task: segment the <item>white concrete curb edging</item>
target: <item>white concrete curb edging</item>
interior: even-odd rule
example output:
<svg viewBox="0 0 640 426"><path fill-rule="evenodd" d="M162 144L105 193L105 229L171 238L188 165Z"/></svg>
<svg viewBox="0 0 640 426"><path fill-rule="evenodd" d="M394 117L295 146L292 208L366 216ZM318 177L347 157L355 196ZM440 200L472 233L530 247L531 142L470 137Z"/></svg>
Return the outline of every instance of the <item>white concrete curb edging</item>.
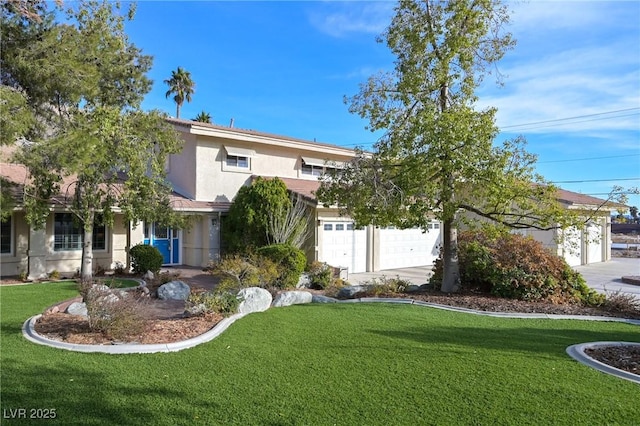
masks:
<svg viewBox="0 0 640 426"><path fill-rule="evenodd" d="M22 332L26 339L34 343L77 352L118 354L143 353L174 352L193 347L212 340L220 335L234 322L247 314L235 314L225 318L218 323L210 330L196 337L182 341L170 343L154 344L89 345L81 344L73 344L50 339L42 336L35 331L35 323L43 315L37 315L28 319L23 325Z"/></svg>
<svg viewBox="0 0 640 426"><path fill-rule="evenodd" d="M628 342L614 342L602 341L600 342L593 342L571 345L566 349L566 353L572 358L581 363L604 373L612 375L640 384L640 375L628 372L603 363L587 355L585 351L588 349L592 349L603 346L635 346L640 347L640 343Z"/></svg>

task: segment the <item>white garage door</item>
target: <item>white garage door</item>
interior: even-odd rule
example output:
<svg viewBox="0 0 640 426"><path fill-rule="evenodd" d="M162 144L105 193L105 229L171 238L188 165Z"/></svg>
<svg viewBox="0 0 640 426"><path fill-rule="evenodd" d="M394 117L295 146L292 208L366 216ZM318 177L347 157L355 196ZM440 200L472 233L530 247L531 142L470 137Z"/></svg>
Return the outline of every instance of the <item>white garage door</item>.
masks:
<svg viewBox="0 0 640 426"><path fill-rule="evenodd" d="M587 260L587 264L595 263L604 261L602 255L603 251L602 247L601 231L599 226L595 223L588 223L587 226L587 241L588 249L587 253L588 257Z"/></svg>
<svg viewBox="0 0 640 426"><path fill-rule="evenodd" d="M321 261L335 267L347 267L349 273L357 273L366 271L366 230L355 230L352 222L324 222L322 230L323 234L322 257Z"/></svg>
<svg viewBox="0 0 640 426"><path fill-rule="evenodd" d="M425 233L420 229L380 229L380 257L379 268L382 270L409 267L429 265L433 264L438 255L440 240L440 227L439 223L429 224L429 232Z"/></svg>
<svg viewBox="0 0 640 426"><path fill-rule="evenodd" d="M578 266L582 264L582 237L581 232L574 227L571 227L563 232L563 256L570 267L571 266Z"/></svg>

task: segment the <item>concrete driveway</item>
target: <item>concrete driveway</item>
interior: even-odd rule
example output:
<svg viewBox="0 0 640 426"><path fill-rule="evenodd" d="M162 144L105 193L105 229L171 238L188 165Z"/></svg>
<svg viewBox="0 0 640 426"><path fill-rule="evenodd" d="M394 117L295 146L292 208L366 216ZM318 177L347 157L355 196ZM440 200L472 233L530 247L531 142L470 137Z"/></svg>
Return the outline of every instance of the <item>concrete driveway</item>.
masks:
<svg viewBox="0 0 640 426"><path fill-rule="evenodd" d="M610 261L575 267L574 269L581 273L590 287L600 292L610 293L619 291L623 293L633 294L640 300L640 285L635 285L623 283L621 279L622 276L640 276L640 258L614 258Z"/></svg>
<svg viewBox="0 0 640 426"><path fill-rule="evenodd" d="M635 285L622 283L621 276L640 276L640 259L622 258L615 258L610 261L575 267L574 269L581 273L590 287L600 292L614 292L618 291L635 295L640 300L640 285ZM352 284L357 284L384 276L388 278L393 278L397 277L409 281L413 284L420 285L427 283L432 273L432 265L426 266L409 268L395 269L376 272L356 273L348 275L348 281Z"/></svg>

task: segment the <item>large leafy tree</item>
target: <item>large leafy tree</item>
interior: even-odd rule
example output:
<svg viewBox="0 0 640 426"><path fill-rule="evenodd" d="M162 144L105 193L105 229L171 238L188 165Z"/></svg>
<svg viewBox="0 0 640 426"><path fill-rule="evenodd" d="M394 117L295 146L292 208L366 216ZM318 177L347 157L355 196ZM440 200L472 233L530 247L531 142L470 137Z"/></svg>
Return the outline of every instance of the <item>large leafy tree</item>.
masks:
<svg viewBox="0 0 640 426"><path fill-rule="evenodd" d="M579 222L577 216L561 208L554 196L557 189L534 172L535 156L526 152L524 139L520 138L499 144L494 143L498 130L495 124L495 108L477 109L475 90L515 42L504 29L509 19L508 10L497 0L470 0L438 1L401 0L395 10L395 15L382 38L396 58L394 71L370 77L358 94L347 100L351 111L369 120L371 131L385 130L371 154L359 151L355 159L344 168L326 176L317 195L324 204L339 206L359 224L392 225L400 227L421 226L426 232L428 221L437 218L443 222L443 254L444 274L441 291L452 292L459 288L459 269L457 255L457 229L464 220L470 224L479 217L507 227L547 229Z"/></svg>
<svg viewBox="0 0 640 426"><path fill-rule="evenodd" d="M173 94L173 99L176 104L176 118L180 118L180 109L185 100L190 103L195 89L195 84L192 79L190 73L181 67L179 67L172 72L171 78L167 79L164 81L169 87L165 95L166 99Z"/></svg>
<svg viewBox="0 0 640 426"><path fill-rule="evenodd" d="M2 18L2 89L23 95L26 113L34 118L6 137L22 136L25 140L16 158L28 168L30 179L24 190L24 202L29 223L36 228L43 227L53 202L62 205L73 214L84 231L81 274L84 280L92 277L92 233L96 220L112 225L117 208L128 221L153 220L175 225L181 221L172 211L169 201L171 187L166 183L164 166L168 154L180 152L181 144L178 134L165 122L164 115L157 111L143 112L140 106L143 96L150 90L151 82L145 75L151 67L152 58L130 43L124 29L125 20L134 18L134 9L130 7L122 17L119 3L91 1L74 2L63 12L64 20L56 23L54 11L38 8L38 19L29 19L9 8L4 8Z"/></svg>

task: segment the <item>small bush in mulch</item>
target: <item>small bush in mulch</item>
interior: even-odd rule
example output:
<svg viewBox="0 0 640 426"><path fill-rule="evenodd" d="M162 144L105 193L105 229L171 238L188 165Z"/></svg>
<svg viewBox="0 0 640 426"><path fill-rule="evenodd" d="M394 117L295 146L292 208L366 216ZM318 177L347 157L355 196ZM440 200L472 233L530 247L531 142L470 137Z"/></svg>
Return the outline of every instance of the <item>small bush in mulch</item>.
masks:
<svg viewBox="0 0 640 426"><path fill-rule="evenodd" d="M129 253L131 257L133 271L137 274L145 274L148 270L156 274L161 268L163 261L163 257L157 248L149 245L139 244L129 248Z"/></svg>
<svg viewBox="0 0 640 426"><path fill-rule="evenodd" d="M303 251L289 244L273 244L257 249L256 253L269 259L278 266L279 274L274 284L280 288L294 288L298 282L301 274L306 266L306 257Z"/></svg>
<svg viewBox="0 0 640 426"><path fill-rule="evenodd" d="M281 273L276 263L266 257L258 255L241 255L236 254L223 257L220 261L210 263L207 269L209 273L220 278L218 287L227 290L239 290L246 287L258 286L263 288L270 287L279 287L277 283Z"/></svg>
<svg viewBox="0 0 640 426"><path fill-rule="evenodd" d="M146 325L145 320L145 305L144 301L129 294L113 290L102 284L93 284L83 283L80 288L83 299L87 307L89 326L92 331L97 331L110 338L117 340L125 340L132 336L137 336L143 331Z"/></svg>

